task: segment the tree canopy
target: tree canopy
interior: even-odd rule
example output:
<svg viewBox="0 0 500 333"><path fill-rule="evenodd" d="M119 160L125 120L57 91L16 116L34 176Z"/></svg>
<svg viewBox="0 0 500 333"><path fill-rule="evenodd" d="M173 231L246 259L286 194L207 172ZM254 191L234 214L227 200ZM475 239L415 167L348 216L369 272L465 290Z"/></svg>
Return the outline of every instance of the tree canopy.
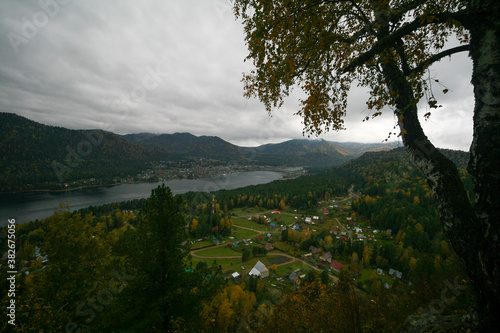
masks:
<svg viewBox="0 0 500 333"><path fill-rule="evenodd" d="M348 93L353 82L370 89L370 96L366 104L374 111L373 116L377 116L385 105L395 106L394 91L390 90L383 72L382 63L392 61L400 68L413 91L415 102L427 95L430 107L437 107L437 102L432 95L425 70L428 66L446 56L469 49L468 44L443 51L449 36L454 35L462 43L469 42L469 33L457 20L464 15L465 1L352 1L293 1L289 0L271 1L242 0L235 3L235 14L243 19L249 53L247 60L252 59L255 69L243 77L247 97L254 96L259 98L269 112L281 105L294 86L300 87L306 94L306 98L301 100L301 108L297 113L304 118L305 131L320 134L324 130L338 130L343 128L343 118L346 112Z"/></svg>
<svg viewBox="0 0 500 333"><path fill-rule="evenodd" d="M234 6L235 15L243 20L249 54L246 60L252 60L255 68L243 77L246 97L258 97L269 112L281 105L294 87L299 87L305 94L297 114L304 118L304 132L318 134L325 130L342 130L349 90L354 83L371 91L366 104L376 118L386 105L393 110L398 122L403 143L417 166L423 171L435 196L443 227L453 247L464 263L475 288L483 327L496 328L500 322L494 311L500 307L500 263L498 239L500 235L499 218L500 199L496 192L500 185L496 164L500 157L500 83L500 2L492 0L341 0L337 1L315 0L292 1L236 0ZM468 50L473 62L472 80L475 100L474 117L474 133L468 169L474 186L474 203L470 202L455 164L435 148L423 131L418 116L417 102L426 97L430 110L439 106L430 86L430 78L425 75L426 68L444 57ZM450 47L448 41L452 36L459 42L460 46Z"/></svg>

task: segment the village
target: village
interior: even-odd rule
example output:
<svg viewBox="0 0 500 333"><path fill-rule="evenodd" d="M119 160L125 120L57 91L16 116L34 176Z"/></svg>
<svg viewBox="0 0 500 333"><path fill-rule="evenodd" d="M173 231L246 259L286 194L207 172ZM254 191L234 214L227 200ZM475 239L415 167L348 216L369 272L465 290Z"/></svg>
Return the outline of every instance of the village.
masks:
<svg viewBox="0 0 500 333"><path fill-rule="evenodd" d="M314 235L323 235L332 244L361 242L368 248L381 244L393 242L392 230L380 230L372 228L367 220L362 218L358 219L351 208L352 200L357 195L350 191L348 198L338 198L319 203L316 216L295 210L282 211L274 210L263 212L253 208L235 210L231 212L233 225L231 235L227 237L215 236L193 240L183 243L190 246L190 258L193 268L200 262L220 266L226 278L239 284L254 276L271 287L281 289L299 288L302 282L320 279L333 285L337 283L342 271L347 272L358 287L366 290L376 279L375 288L368 288L368 291L384 288L389 289L397 281L403 281L403 273L393 268L384 269L380 267L363 267L362 260L354 258L346 259L338 258L324 247L311 245L304 249L302 243Z"/></svg>

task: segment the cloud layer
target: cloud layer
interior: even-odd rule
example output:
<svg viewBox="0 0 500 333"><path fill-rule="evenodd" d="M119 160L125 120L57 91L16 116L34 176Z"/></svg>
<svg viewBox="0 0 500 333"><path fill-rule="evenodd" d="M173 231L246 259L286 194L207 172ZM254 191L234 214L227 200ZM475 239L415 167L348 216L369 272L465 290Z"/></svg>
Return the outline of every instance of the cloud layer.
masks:
<svg viewBox="0 0 500 333"><path fill-rule="evenodd" d="M293 93L282 108L269 117L260 102L243 98L242 73L251 70L251 64L243 61L247 54L241 22L235 20L228 0L142 1L123 0L82 2L63 0L20 1L9 0L0 2L0 112L12 112L42 123L76 129L85 128L106 128L120 134L145 132L160 133L189 132L198 135L215 135L239 145L254 145L302 137L301 118L293 115L298 109L298 92ZM438 101L444 106L433 113L429 121L422 123L428 136L440 147L468 150L472 137L472 116L473 100L470 82L471 65L468 56L460 54L434 65L431 72L451 91ZM389 109L383 116L367 122L361 120L369 114L364 103L367 98L365 90L354 89L351 95L345 131L323 135L323 139L337 141L382 142L394 128L395 120ZM422 103L422 114L427 111Z"/></svg>

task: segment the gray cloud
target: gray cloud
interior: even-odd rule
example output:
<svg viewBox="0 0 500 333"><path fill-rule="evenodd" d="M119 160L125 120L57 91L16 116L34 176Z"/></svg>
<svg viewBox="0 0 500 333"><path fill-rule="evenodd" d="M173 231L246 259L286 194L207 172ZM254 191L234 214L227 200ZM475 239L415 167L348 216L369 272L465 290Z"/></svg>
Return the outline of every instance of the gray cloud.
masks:
<svg viewBox="0 0 500 333"><path fill-rule="evenodd" d="M254 145L302 137L301 118L293 115L299 108L298 100L300 92L294 92L283 108L270 117L258 101L244 99L241 75L252 67L243 61L247 54L241 24L235 20L228 0L147 1L50 1L20 1L8 0L0 3L0 111L16 113L45 124L75 128L99 128L104 124L118 134L145 132L161 133L190 132L196 135L216 135L239 145ZM443 107L432 114L431 119L422 123L428 135L438 146L468 150L472 137L472 91L469 83L471 70L470 61L464 54L434 65L432 71L450 90L449 94L435 93ZM395 121L389 109L381 117L365 122L361 120L369 114L365 104L367 93L361 89L353 89L346 121L347 131L326 133L322 138L338 141L381 142L392 131ZM426 106L421 103L422 115ZM437 84L436 91L443 90Z"/></svg>

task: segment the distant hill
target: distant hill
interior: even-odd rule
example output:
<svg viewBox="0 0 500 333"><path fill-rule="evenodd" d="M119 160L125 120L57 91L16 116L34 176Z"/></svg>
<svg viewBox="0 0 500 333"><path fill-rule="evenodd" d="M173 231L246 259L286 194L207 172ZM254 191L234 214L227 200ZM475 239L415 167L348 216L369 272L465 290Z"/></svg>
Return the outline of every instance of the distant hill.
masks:
<svg viewBox="0 0 500 333"><path fill-rule="evenodd" d="M122 135L124 136L122 137L131 142L139 144L158 135L159 134L145 133L139 133L137 134L132 134Z"/></svg>
<svg viewBox="0 0 500 333"><path fill-rule="evenodd" d="M366 151L377 151L390 150L394 148L396 144L383 144L347 143L333 142L320 139L316 140L294 139L282 143L274 144L268 144L253 148L257 153L257 159L260 163L265 164L278 165L283 164L297 166L337 166L351 159L359 156Z"/></svg>
<svg viewBox="0 0 500 333"><path fill-rule="evenodd" d="M255 158L258 164L279 165L302 166L330 166L339 165L348 160L349 153L322 139L316 140L294 139L288 141L276 144L267 144L251 149L257 154Z"/></svg>
<svg viewBox="0 0 500 333"><path fill-rule="evenodd" d="M353 159L334 169L335 173L343 177L347 178L349 183L359 186L363 186L367 179L382 179L391 178L396 175L399 180L404 180L408 174L417 174L421 179L425 179L422 173L414 164L411 160L410 156L404 147L400 147L389 151L367 152L355 159ZM466 167L468 162L469 156L467 152L444 149L439 149L443 154L455 163L461 174L465 177L466 173ZM467 177L466 185L466 189L472 191L472 185Z"/></svg>
<svg viewBox="0 0 500 333"><path fill-rule="evenodd" d="M112 183L114 179L135 175L149 167L153 161L183 161L196 162L200 157L219 164L230 163L284 166L336 166L358 156L364 151L390 149L392 145L374 144L339 143L322 140L291 140L276 144L270 144L249 148L235 145L215 136L196 136L189 133L159 134L146 133L119 135L101 130L70 130L64 128L44 125L14 114L0 113L0 188L0 192L33 189L61 189L61 184L84 179L97 178L102 182Z"/></svg>
<svg viewBox="0 0 500 333"><path fill-rule="evenodd" d="M14 114L0 113L0 192L30 188L50 188L49 183L66 182L77 179L88 179L94 177L114 178L121 175L134 174L144 167L144 162L150 158L145 148L130 142L118 135L101 130L70 130L64 128L44 125Z"/></svg>
<svg viewBox="0 0 500 333"><path fill-rule="evenodd" d="M348 153L351 157L356 157L360 156L366 152L379 151L386 151L391 150L398 147L398 142L380 143L366 143L344 142L329 142L334 145L340 149Z"/></svg>
<svg viewBox="0 0 500 333"><path fill-rule="evenodd" d="M216 136L196 136L189 133L176 133L172 134L165 134L148 137L138 143L148 149L164 149L170 152L180 154L211 159L215 159L227 161L232 160L243 161L245 156L249 154L247 149L232 144Z"/></svg>

